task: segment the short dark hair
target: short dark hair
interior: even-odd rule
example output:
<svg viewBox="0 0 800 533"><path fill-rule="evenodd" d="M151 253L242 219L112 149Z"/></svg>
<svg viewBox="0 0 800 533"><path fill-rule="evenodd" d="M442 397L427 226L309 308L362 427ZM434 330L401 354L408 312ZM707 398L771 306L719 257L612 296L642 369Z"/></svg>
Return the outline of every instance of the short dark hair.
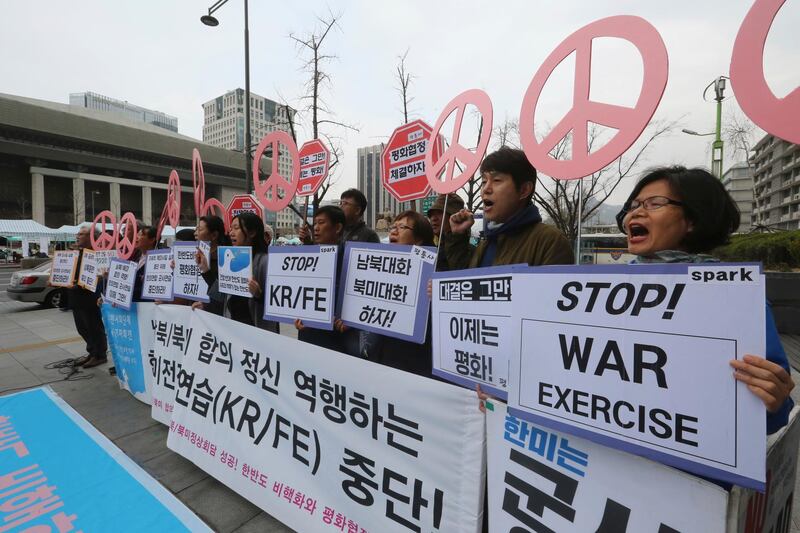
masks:
<svg viewBox="0 0 800 533"><path fill-rule="evenodd" d="M408 218L413 224L413 228L412 232L416 241L421 241L422 246L435 246L433 241L434 235L432 225L428 219L420 213L412 210L407 210L402 212L395 217L395 222L403 218Z"/></svg>
<svg viewBox="0 0 800 533"><path fill-rule="evenodd" d="M139 225L136 232L143 233L150 239L156 239L156 227L151 225Z"/></svg>
<svg viewBox="0 0 800 533"><path fill-rule="evenodd" d="M355 188L351 188L340 194L340 199L351 199L358 203L361 209L361 215L365 214L368 203L366 198L362 192Z"/></svg>
<svg viewBox="0 0 800 533"><path fill-rule="evenodd" d="M267 250L267 245L264 234L264 224L262 219L254 213L247 211L236 214L233 220L238 220L241 228L248 236L250 232L254 232L253 240L251 245L253 253L265 253Z"/></svg>
<svg viewBox="0 0 800 533"><path fill-rule="evenodd" d="M530 162L523 151L519 149L514 149L507 146L503 146L498 150L486 156L480 166L480 173L495 172L511 175L517 190L520 190L524 183L531 182L535 190L537 176L537 172L534 166ZM532 193L528 200L531 201Z"/></svg>
<svg viewBox="0 0 800 533"><path fill-rule="evenodd" d="M664 179L669 185L672 192L682 204L684 215L692 224L692 231L688 233L681 244L691 253L703 253L727 243L731 234L736 231L740 223L740 215L737 205L725 189L720 180L703 168L688 169L682 166L655 168L639 180L617 216L618 227L624 234L623 220L630 208L630 204L648 184Z"/></svg>
<svg viewBox="0 0 800 533"><path fill-rule="evenodd" d="M345 215L343 211L340 207L332 205L326 205L318 208L315 213L314 217L321 215L325 215L333 225L340 224L344 227L346 223Z"/></svg>
<svg viewBox="0 0 800 533"><path fill-rule="evenodd" d="M195 241L194 231L190 228L184 228L178 231L177 231L175 236L177 241L188 242Z"/></svg>
<svg viewBox="0 0 800 533"><path fill-rule="evenodd" d="M224 220L221 217L213 215L207 215L200 217L199 221L204 221L209 232L217 234L216 244L220 246L226 246L230 244L230 241L225 230Z"/></svg>

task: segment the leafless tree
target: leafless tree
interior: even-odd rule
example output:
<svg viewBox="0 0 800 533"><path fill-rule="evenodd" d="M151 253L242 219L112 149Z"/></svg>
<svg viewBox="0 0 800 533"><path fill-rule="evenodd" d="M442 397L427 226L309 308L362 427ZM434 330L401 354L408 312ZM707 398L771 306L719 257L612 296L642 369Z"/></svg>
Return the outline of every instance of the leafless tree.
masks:
<svg viewBox="0 0 800 533"><path fill-rule="evenodd" d="M408 95L411 82L414 78L407 70L405 62L409 52L408 48L405 53L398 57L399 62L396 69L398 85L396 88L402 99L403 108L404 124L407 124L409 120L409 105L414 99Z"/></svg>
<svg viewBox="0 0 800 533"><path fill-rule="evenodd" d="M754 144L754 140L759 132L759 129L739 110L735 108L727 114L722 133L725 143L730 147L729 152L734 160L738 157L744 157L744 162L749 169L752 166L751 157L752 148ZM756 209L760 209L764 183L759 186L754 184L753 193L753 199ZM764 226L758 219L754 225L752 221L743 221L752 226L756 230L763 230Z"/></svg>

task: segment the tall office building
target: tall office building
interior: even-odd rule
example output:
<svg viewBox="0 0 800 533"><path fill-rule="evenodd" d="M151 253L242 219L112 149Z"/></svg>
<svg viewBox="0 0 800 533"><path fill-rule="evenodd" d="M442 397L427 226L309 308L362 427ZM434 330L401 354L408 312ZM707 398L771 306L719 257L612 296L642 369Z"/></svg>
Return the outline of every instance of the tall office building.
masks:
<svg viewBox="0 0 800 533"><path fill-rule="evenodd" d="M245 148L245 90L235 89L204 103L203 141L214 146L243 152ZM296 113L294 109L250 92L250 101L251 149L254 151L260 140L266 135L277 130L290 132L290 118L293 122ZM300 219L291 209L287 208L275 214L274 224L280 235L293 234ZM286 154L280 154L278 164L281 175L290 175L292 170L291 158Z"/></svg>
<svg viewBox="0 0 800 533"><path fill-rule="evenodd" d="M357 149L358 162L357 166L358 178L358 188L366 197L368 204L364 218L368 226L378 229L385 229L384 224L379 222L389 215L394 216L402 210L400 204L382 185L381 172L381 157L385 144L380 144Z"/></svg>
<svg viewBox="0 0 800 533"><path fill-rule="evenodd" d="M159 111L152 110L135 105L128 102L115 99L92 92L84 92L82 93L70 93L69 98L70 105L117 114L118 115L132 121L146 123L178 133L178 119Z"/></svg>
<svg viewBox="0 0 800 533"><path fill-rule="evenodd" d="M735 164L724 172L722 180L723 185L736 203L740 213L740 224L737 232L741 233L749 231L752 225L752 207L754 199L753 190L753 170L751 166L743 162Z"/></svg>
<svg viewBox="0 0 800 533"><path fill-rule="evenodd" d="M760 225L782 229L800 229L800 146L767 134L755 145L751 159L753 170L754 196L752 221L754 225Z"/></svg>

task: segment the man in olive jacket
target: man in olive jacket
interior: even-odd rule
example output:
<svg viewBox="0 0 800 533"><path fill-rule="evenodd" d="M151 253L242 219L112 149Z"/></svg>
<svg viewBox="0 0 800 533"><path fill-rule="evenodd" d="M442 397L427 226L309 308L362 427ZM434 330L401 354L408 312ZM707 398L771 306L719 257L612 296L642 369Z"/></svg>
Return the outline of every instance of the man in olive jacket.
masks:
<svg viewBox="0 0 800 533"><path fill-rule="evenodd" d="M537 174L522 150L503 147L485 158L480 169L482 178L481 191L484 215L484 237L475 249L469 245L470 229L474 222L473 214L465 208L450 217L451 235L445 243L447 259L451 270L479 267L520 264L533 265L574 264L574 255L570 243L559 230L543 223L537 208L532 203Z"/></svg>

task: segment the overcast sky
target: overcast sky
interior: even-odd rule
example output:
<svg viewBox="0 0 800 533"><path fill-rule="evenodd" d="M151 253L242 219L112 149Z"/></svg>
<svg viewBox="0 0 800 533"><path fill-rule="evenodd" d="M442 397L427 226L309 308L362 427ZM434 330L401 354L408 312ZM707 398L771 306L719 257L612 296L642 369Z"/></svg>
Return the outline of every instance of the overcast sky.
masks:
<svg viewBox="0 0 800 533"><path fill-rule="evenodd" d="M673 134L655 144L645 164L709 165L711 137L693 137L679 132L682 127L705 133L714 130L715 104L702 101L702 91L716 76L728 74L731 50L738 28L751 3L743 0L608 1L594 0L485 2L475 1L335 2L250 0L251 91L301 109L306 74L299 69L306 58L289 37L290 32L303 37L318 27L317 16L341 15L340 22L325 44L324 51L338 57L326 67L332 81L324 90L325 99L337 120L357 126L358 132L331 127L324 132L341 139L344 158L338 173L337 192L355 184L357 147L384 142L403 118L395 71L398 56L408 50L407 67L413 76L411 114L433 125L444 104L468 88L483 88L492 99L496 124L519 116L523 96L540 64L568 34L597 19L620 14L638 15L649 21L660 32L669 53L669 84L654 118L681 122ZM193 0L141 0L133 2L39 0L26 2L5 2L0 23L0 92L67 103L70 92L92 91L178 116L180 134L202 138L202 103L236 87L244 87L243 1L232 0L216 13L221 25L213 29L202 25L198 19L212 2ZM633 47L609 38L594 42L592 99L633 106L641 81L641 60ZM800 1L788 1L777 17L769 37L764 61L769 85L781 97L800 84L797 33L800 22ZM537 128L557 123L572 103L572 68L567 60L552 77L537 111ZM298 145L310 138L309 114L302 114ZM632 184L632 178L612 200L619 202ZM727 111L737 107L733 98L724 102Z"/></svg>

